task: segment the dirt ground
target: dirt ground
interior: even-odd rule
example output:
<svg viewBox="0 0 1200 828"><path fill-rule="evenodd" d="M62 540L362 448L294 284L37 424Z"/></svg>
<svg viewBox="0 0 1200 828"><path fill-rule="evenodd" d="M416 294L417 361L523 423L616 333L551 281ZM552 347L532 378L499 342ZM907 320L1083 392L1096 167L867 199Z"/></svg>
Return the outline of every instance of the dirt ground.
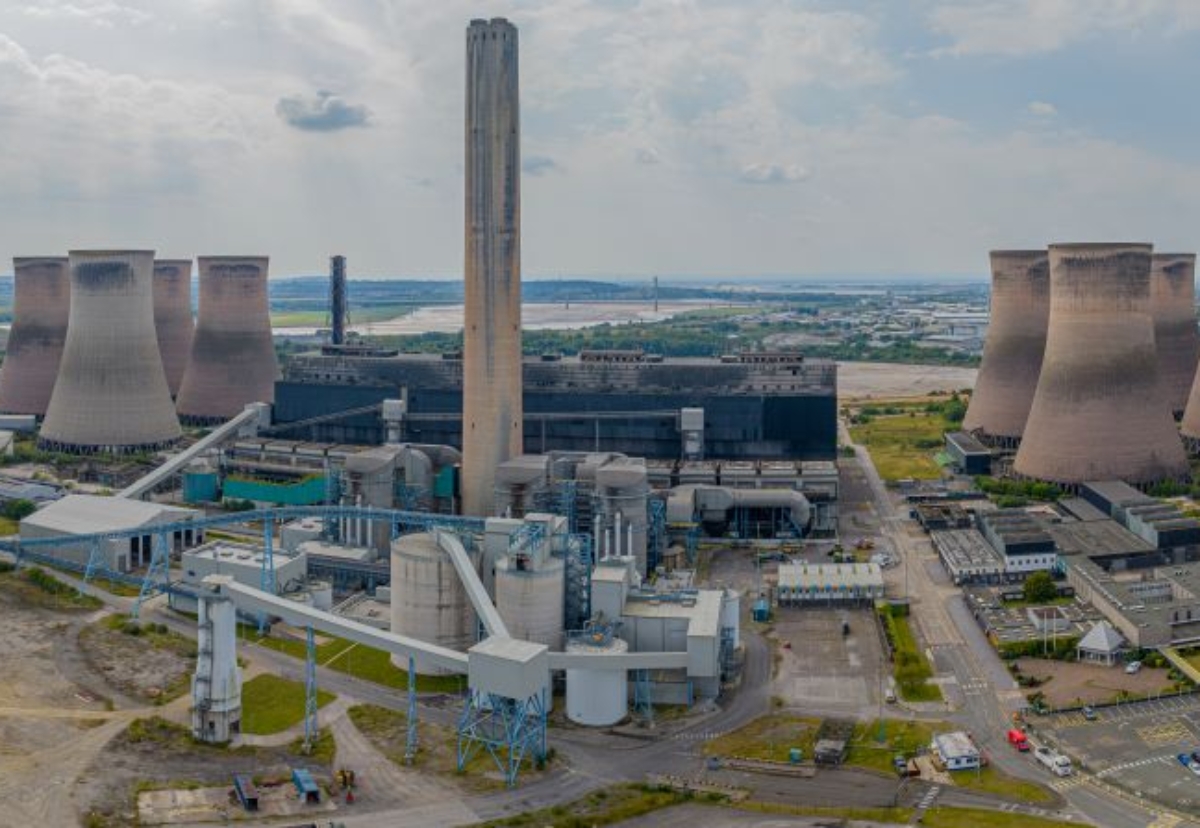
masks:
<svg viewBox="0 0 1200 828"><path fill-rule="evenodd" d="M177 697L187 690L195 662L195 644L177 635L156 633L147 630L135 636L114 626L110 617L85 626L79 633L80 648L91 667L105 678L113 690L144 703L155 703Z"/></svg>
<svg viewBox="0 0 1200 828"><path fill-rule="evenodd" d="M1095 704L1110 701L1121 691L1140 694L1153 694L1170 686L1166 668L1144 668L1134 675L1127 675L1121 665L1110 667L1072 662L1025 658L1017 660L1023 674L1051 679L1036 689L1044 693L1052 708L1078 704Z"/></svg>
<svg viewBox="0 0 1200 828"><path fill-rule="evenodd" d="M921 396L937 391L945 392L974 387L977 369L960 367L861 362L838 362L838 395L841 400L864 398L893 398Z"/></svg>

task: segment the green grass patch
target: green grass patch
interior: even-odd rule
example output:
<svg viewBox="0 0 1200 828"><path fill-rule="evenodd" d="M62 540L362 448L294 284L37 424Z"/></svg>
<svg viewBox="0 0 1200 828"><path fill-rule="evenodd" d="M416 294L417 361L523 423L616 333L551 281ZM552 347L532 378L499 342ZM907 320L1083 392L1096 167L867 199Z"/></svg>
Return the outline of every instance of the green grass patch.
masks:
<svg viewBox="0 0 1200 828"><path fill-rule="evenodd" d="M913 756L919 749L928 748L935 734L949 730L950 726L941 722L928 722L916 720L883 720L882 738L880 742L881 728L879 719L856 725L850 743L845 764L892 773L895 754L902 753L907 757Z"/></svg>
<svg viewBox="0 0 1200 828"><path fill-rule="evenodd" d="M905 824L909 822L914 814L912 809L893 807L849 807L843 808L795 805L773 802L742 800L744 801L727 803L727 807L743 811L780 815L828 817L840 820L852 820L868 822Z"/></svg>
<svg viewBox="0 0 1200 828"><path fill-rule="evenodd" d="M601 826L619 823L687 801L692 798L681 792L636 784L621 784L598 790L571 802L492 821L479 823L479 828L506 828L510 826L535 826L539 828L578 828L582 826Z"/></svg>
<svg viewBox="0 0 1200 828"><path fill-rule="evenodd" d="M79 594L74 587L59 580L42 568L36 566L0 573L0 588L17 597L25 603L45 609L63 611L91 611L102 607L103 603L95 597Z"/></svg>
<svg viewBox="0 0 1200 828"><path fill-rule="evenodd" d="M0 536L6 536L16 534L19 530L19 525L18 521L4 517L0 517Z"/></svg>
<svg viewBox="0 0 1200 828"><path fill-rule="evenodd" d="M811 761L816 736L821 724L821 719L782 713L768 715L755 720L738 729L711 740L704 745L703 752L707 755L733 757L757 760L788 762L790 748L800 748L806 761Z"/></svg>
<svg viewBox="0 0 1200 828"><path fill-rule="evenodd" d="M318 733L318 737L306 754L304 750L304 740L303 736L298 737L289 744L288 751L297 755L307 755L311 760L327 765L332 765L336 751L336 742L331 730L322 727Z"/></svg>
<svg viewBox="0 0 1200 828"><path fill-rule="evenodd" d="M334 636L322 636L323 640L316 648L316 660L319 665L349 675L395 689L408 689L408 670L401 670L391 663L390 654L384 651L368 647ZM305 642L295 638L272 635L260 637L250 628L243 627L243 631L250 634L249 641L300 659L306 658L307 647ZM443 693L454 693L464 690L466 677L457 675L439 676L425 676L418 674L416 683L418 692Z"/></svg>
<svg viewBox="0 0 1200 828"><path fill-rule="evenodd" d="M936 807L924 813L921 824L930 828L961 828L966 825L975 828L1065 828L1069 826L1080 826L1079 822L1070 822L1023 814L977 809L946 807Z"/></svg>
<svg viewBox="0 0 1200 828"><path fill-rule="evenodd" d="M303 684L269 674L262 674L243 684L242 701L243 708L241 729L245 733L263 735L278 733L298 724L304 719L305 689ZM318 689L317 697L318 707L323 706L335 698L334 694Z"/></svg>
<svg viewBox="0 0 1200 828"><path fill-rule="evenodd" d="M1011 777L990 766L981 769L978 773L973 771L959 771L951 774L952 779L960 787L1004 796L1016 800L1036 804L1044 804L1056 801L1056 797L1050 790L1039 784Z"/></svg>
<svg viewBox="0 0 1200 828"><path fill-rule="evenodd" d="M886 607L878 611L893 651L893 674L901 698L907 701L920 702L940 702L943 698L939 687L928 682L933 675L932 667L918 646L907 616L896 614Z"/></svg>
<svg viewBox="0 0 1200 828"><path fill-rule="evenodd" d="M881 416L851 427L850 432L854 441L867 449L880 476L886 481L895 481L903 479L938 479L942 471L932 456L940 448L947 423L941 414L914 410L906 414Z"/></svg>

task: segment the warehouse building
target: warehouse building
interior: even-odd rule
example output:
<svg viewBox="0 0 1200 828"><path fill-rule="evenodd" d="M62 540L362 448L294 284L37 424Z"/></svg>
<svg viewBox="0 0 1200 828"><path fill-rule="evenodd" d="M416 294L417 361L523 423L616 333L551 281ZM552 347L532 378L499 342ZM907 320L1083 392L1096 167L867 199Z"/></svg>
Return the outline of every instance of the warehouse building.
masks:
<svg viewBox="0 0 1200 828"><path fill-rule="evenodd" d="M945 434L945 447L952 467L959 473L973 476L990 474L991 465L991 452L986 446L970 433L959 431Z"/></svg>
<svg viewBox="0 0 1200 828"><path fill-rule="evenodd" d="M777 602L780 606L804 607L808 606L872 604L884 598L884 583L881 567L874 563L810 564L806 563L780 564L778 569Z"/></svg>

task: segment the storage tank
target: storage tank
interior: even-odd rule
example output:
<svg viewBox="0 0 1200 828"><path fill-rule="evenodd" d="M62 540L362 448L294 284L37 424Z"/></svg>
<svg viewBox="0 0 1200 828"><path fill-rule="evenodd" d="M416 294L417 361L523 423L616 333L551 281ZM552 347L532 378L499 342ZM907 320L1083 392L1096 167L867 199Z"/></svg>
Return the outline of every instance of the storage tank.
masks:
<svg viewBox="0 0 1200 828"><path fill-rule="evenodd" d="M172 397L177 396L189 356L194 328L191 293L192 260L156 259L154 263L153 290L155 327L165 373Z"/></svg>
<svg viewBox="0 0 1200 828"><path fill-rule="evenodd" d="M566 693L567 715L570 720L585 726L602 727L614 725L626 717L628 704L627 674L624 670L595 670L580 668L566 670ZM585 653L599 658L624 654L629 648L624 640L597 632L583 634L571 638L565 651L572 654Z"/></svg>
<svg viewBox="0 0 1200 828"><path fill-rule="evenodd" d="M333 600L333 591L332 582L316 580L309 583L308 589L312 597L312 605L315 609L328 612L332 610Z"/></svg>
<svg viewBox="0 0 1200 828"><path fill-rule="evenodd" d="M1005 250L990 252L992 278L989 324L980 369L963 423L963 429L974 433L986 444L1004 448L1015 448L1021 439L1036 389L1045 347L1050 303L1049 258L1046 250Z"/></svg>
<svg viewBox="0 0 1200 828"><path fill-rule="evenodd" d="M428 533L416 533L398 537L391 545L391 626L394 633L465 652L476 640L476 619L465 590L449 557L437 544L435 537ZM444 674L448 671L433 666L423 666L418 658L417 667L421 673L431 675ZM402 669L407 669L407 659L395 657L392 662Z"/></svg>
<svg viewBox="0 0 1200 828"><path fill-rule="evenodd" d="M71 251L71 299L68 328L57 380L38 439L44 449L85 453L104 451L116 453L151 451L171 445L182 436L170 395L155 334L152 289L153 251Z"/></svg>
<svg viewBox="0 0 1200 828"><path fill-rule="evenodd" d="M188 362L179 391L177 409L186 422L210 424L226 420L240 413L246 404L254 402L274 403L274 384L280 374L272 339L267 290L268 258L264 256L224 256L220 257L199 257L199 310Z"/></svg>
<svg viewBox="0 0 1200 828"><path fill-rule="evenodd" d="M1120 479L1135 485L1186 478L1190 468L1169 407L1162 395L1151 305L1151 245L1117 243L1113 244L1062 244L1050 246L1051 289L1050 312L1045 353L1034 400L1013 468L1018 475L1072 487L1089 480Z"/></svg>
<svg viewBox="0 0 1200 828"><path fill-rule="evenodd" d="M562 557L547 556L537 569L520 568L510 556L500 560L495 573L495 605L511 636L545 645L552 651L560 650L562 645L564 622L564 561Z"/></svg>
<svg viewBox="0 0 1200 828"><path fill-rule="evenodd" d="M0 413L43 416L46 412L58 372L67 331L70 301L70 283L69 262L66 257L19 257L13 259L14 271L13 322L10 329L3 363L0 367Z"/></svg>

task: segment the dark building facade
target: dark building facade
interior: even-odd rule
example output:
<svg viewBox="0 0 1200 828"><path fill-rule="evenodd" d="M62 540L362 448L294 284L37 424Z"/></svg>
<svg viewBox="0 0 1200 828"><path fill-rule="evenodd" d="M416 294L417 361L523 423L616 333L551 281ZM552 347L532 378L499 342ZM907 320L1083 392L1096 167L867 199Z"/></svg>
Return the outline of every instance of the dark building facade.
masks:
<svg viewBox="0 0 1200 828"><path fill-rule="evenodd" d="M682 453L679 414L682 408L704 409L704 457L715 459L774 459L829 460L836 457L836 363L789 353L742 354L718 359L687 358L665 359L619 352L611 357L593 352L581 358L524 360L524 443L527 451L616 451L649 458L679 458ZM462 366L456 355L408 355L374 357L340 354L316 354L294 357L276 388L275 423L280 426L394 399L406 400L403 440L461 446ZM384 439L384 426L375 412L311 424L284 433L291 438L349 443L379 443Z"/></svg>

